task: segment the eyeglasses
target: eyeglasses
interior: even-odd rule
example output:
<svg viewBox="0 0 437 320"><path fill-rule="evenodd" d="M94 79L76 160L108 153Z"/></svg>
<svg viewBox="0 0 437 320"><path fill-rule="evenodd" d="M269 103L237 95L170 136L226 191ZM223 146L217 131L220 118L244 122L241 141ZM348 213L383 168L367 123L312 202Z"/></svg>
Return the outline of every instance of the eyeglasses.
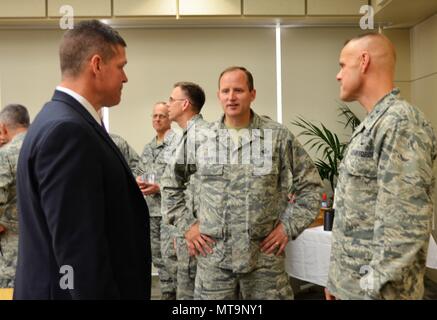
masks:
<svg viewBox="0 0 437 320"><path fill-rule="evenodd" d="M158 114L152 114L152 119L160 119L160 120L168 118L168 115Z"/></svg>
<svg viewBox="0 0 437 320"><path fill-rule="evenodd" d="M173 103L175 101L183 101L188 100L186 101L191 102L186 98L178 99L172 98L174 97L169 97L168 103Z"/></svg>

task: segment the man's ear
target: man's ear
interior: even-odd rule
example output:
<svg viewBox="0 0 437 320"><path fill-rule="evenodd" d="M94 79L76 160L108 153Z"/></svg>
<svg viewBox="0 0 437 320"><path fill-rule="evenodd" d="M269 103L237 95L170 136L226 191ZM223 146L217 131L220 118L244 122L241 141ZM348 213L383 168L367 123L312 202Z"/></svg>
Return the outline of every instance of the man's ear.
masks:
<svg viewBox="0 0 437 320"><path fill-rule="evenodd" d="M0 123L0 134L2 135L6 135L8 131L6 125L4 123Z"/></svg>
<svg viewBox="0 0 437 320"><path fill-rule="evenodd" d="M190 104L191 103L187 100L186 99L183 103L182 110L185 112L188 108Z"/></svg>
<svg viewBox="0 0 437 320"><path fill-rule="evenodd" d="M367 51L363 51L360 58L361 59L360 66L362 73L366 73L370 65L370 61L371 61L370 55Z"/></svg>
<svg viewBox="0 0 437 320"><path fill-rule="evenodd" d="M255 100L256 96L256 89L253 89L251 92L251 102L253 102Z"/></svg>
<svg viewBox="0 0 437 320"><path fill-rule="evenodd" d="M96 54L92 56L89 63L94 74L96 74L100 72L101 71L102 57Z"/></svg>
<svg viewBox="0 0 437 320"><path fill-rule="evenodd" d="M0 145L2 145L8 142L9 137L8 134L9 132L7 127L4 123L0 123Z"/></svg>

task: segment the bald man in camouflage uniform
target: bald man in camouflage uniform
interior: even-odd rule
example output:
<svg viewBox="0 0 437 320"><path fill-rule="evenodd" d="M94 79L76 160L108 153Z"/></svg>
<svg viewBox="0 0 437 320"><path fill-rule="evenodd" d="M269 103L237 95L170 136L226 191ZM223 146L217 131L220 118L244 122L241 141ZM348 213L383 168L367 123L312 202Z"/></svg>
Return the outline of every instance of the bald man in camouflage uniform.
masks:
<svg viewBox="0 0 437 320"><path fill-rule="evenodd" d="M430 233L433 209L434 167L436 155L436 140L432 127L419 110L400 98L398 89L394 89L394 75L396 56L394 46L385 36L378 34L367 34L353 39L346 44L341 53L340 60L341 69L336 79L341 83L340 97L344 101L359 101L369 114L356 129L352 136L344 158L339 168L339 176L335 196L336 215L333 226L331 259L327 289L327 298L352 299L421 299L424 292L425 264Z"/></svg>
<svg viewBox="0 0 437 320"><path fill-rule="evenodd" d="M6 130L2 137L6 143L0 150L0 288L13 288L14 284L17 261L18 243L18 222L17 205L16 182L16 168L19 154L29 123L29 117L26 107L19 105L7 105L0 113L0 130Z"/></svg>
<svg viewBox="0 0 437 320"><path fill-rule="evenodd" d="M224 110L224 116L207 130L203 130L196 135L195 144L196 154L184 163L178 149L174 163L168 167L174 178L163 181L163 210L178 217L176 225L187 241L190 253L198 258L194 299L292 299L293 294L284 265L284 249L289 240L296 238L318 215L320 193L322 189L320 176L309 156L287 128L278 123L256 114L250 107L256 94L251 73L242 67L227 68L220 76L218 95ZM183 192L187 178L195 172L200 178L199 206L196 218L191 216L184 202ZM294 205L287 202L287 195L290 187L289 181L293 182L298 200ZM245 155L246 146L251 146L253 153L260 155L248 159ZM215 149L223 152L214 153Z"/></svg>

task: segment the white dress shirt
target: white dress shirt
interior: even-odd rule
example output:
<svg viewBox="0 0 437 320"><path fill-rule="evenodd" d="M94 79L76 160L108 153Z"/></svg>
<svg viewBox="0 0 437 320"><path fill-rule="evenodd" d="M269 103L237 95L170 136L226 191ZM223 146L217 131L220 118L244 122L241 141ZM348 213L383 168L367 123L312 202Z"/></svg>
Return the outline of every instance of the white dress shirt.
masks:
<svg viewBox="0 0 437 320"><path fill-rule="evenodd" d="M101 120L97 112L90 102L85 98L79 94L72 90L61 86L56 86L56 90L63 92L69 95L79 102L91 115L101 126Z"/></svg>

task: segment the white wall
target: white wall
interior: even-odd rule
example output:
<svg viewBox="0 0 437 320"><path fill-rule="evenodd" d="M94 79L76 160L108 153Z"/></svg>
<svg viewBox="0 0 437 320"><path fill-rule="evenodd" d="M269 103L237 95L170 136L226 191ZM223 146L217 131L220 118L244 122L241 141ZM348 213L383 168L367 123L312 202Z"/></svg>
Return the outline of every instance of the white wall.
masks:
<svg viewBox="0 0 437 320"><path fill-rule="evenodd" d="M186 28L150 29L119 29L128 44L127 50L128 64L126 68L129 81L124 88L121 104L110 109L110 130L123 136L139 152L154 135L150 115L153 102L167 99L175 82L183 80L198 82L206 91L207 99L203 112L207 120L216 120L222 112L216 97L218 74L229 65L244 65L254 74L257 98L253 106L256 112L276 118L275 28L215 28L207 29ZM345 40L359 33L357 28L283 28L282 33L283 93L283 121L293 132L298 131L289 124L298 114L310 120L321 122L344 137L341 124L337 123L338 85L334 77L338 71L338 56ZM58 45L63 32L59 30L0 30L0 58L1 105L13 102L21 103L29 107L32 119L45 102L51 98L54 88L60 79L58 55ZM389 33L398 48L398 71L396 78L408 99L409 92L409 35L408 30L396 30ZM358 105L352 108L362 116L364 112Z"/></svg>
<svg viewBox="0 0 437 320"><path fill-rule="evenodd" d="M411 78L412 76L411 88L412 102L424 112L426 117L431 121L435 130L437 130L437 114L436 110L437 98L437 14L411 29ZM427 276L437 282L437 270L433 269L428 269ZM434 235L437 236L437 234L434 230ZM437 198L434 202L437 203Z"/></svg>
<svg viewBox="0 0 437 320"><path fill-rule="evenodd" d="M124 90L122 103L119 107L111 108L110 115L111 131L121 134L127 138L137 150L141 150L145 143L153 137L153 130L151 126L151 109L154 103L159 100L167 100L176 81L194 81L203 87L206 93L206 103L202 110L207 121L214 121L221 115L222 111L217 99L218 77L221 71L230 65L242 65L246 67L253 73L258 94L254 107L257 112L276 118L275 59L275 30L271 28L263 28L241 29L225 28L223 29L166 29L120 30L128 45L127 51L128 59L127 72L129 81Z"/></svg>
<svg viewBox="0 0 437 320"><path fill-rule="evenodd" d="M436 110L437 96L437 14L411 29L411 73L412 81L411 85L412 99L413 103L419 107L432 122L435 129L437 129L437 114Z"/></svg>
<svg viewBox="0 0 437 320"><path fill-rule="evenodd" d="M57 30L50 31L46 30L0 30L0 56L1 106L10 103L21 103L28 108L32 119L41 108L43 104L51 98L56 84L60 82L60 77L58 51L58 44L62 33Z"/></svg>
<svg viewBox="0 0 437 320"><path fill-rule="evenodd" d="M222 112L216 97L218 76L223 69L232 65L244 65L254 74L256 87L259 91L254 107L257 112L276 118L275 34L274 28L224 28L222 29L121 29L120 32L128 44L127 51L128 64L126 70L129 80L124 88L121 105L110 108L110 131L122 135L139 153L143 148L144 144L153 138L154 133L151 123L151 108L156 101L168 99L174 83L178 81L190 81L197 82L205 89L207 97L203 112L207 120L216 120ZM58 46L62 33L57 30L0 30L0 47L1 57L0 62L1 106L14 102L23 104L29 108L32 120L43 104L51 98L54 89L60 80Z"/></svg>
<svg viewBox="0 0 437 320"><path fill-rule="evenodd" d="M341 141L347 141L351 133L350 130L345 131L343 125L339 121L338 113L339 101L339 85L336 79L336 75L339 70L339 54L346 40L357 35L363 31L357 28L287 28L282 30L283 62L283 88L284 124L288 126L293 133L299 133L300 129L289 123L299 115L317 124L321 122L329 129L337 133ZM384 32L393 41L397 49L398 58L395 78L396 85L400 87L403 95L408 99L410 98L410 53L409 32L406 28ZM352 103L350 108L362 119L365 115L364 109L356 103ZM314 157L315 153L309 152ZM304 138L299 139L304 142Z"/></svg>

